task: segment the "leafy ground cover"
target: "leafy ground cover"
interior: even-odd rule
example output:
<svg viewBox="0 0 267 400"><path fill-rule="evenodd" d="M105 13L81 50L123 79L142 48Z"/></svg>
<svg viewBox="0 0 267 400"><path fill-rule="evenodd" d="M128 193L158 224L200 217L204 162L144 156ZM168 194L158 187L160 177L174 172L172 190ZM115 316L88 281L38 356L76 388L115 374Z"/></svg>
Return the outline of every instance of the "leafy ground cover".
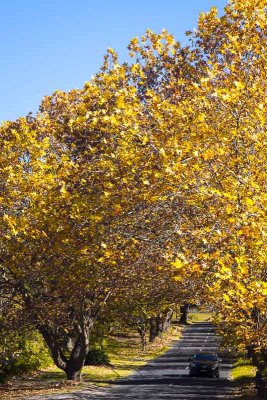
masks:
<svg viewBox="0 0 267 400"><path fill-rule="evenodd" d="M83 370L83 382L75 384L66 381L64 372L55 367L52 367L45 370L21 377L12 379L5 384L0 385L0 399L11 400L25 398L36 395L69 392L76 390L94 388L97 386L102 386L107 385L119 378L126 377L139 367L143 365L148 361L162 354L172 345L173 341L179 339L181 332L181 327L177 326L172 326L170 330L160 338L153 343L149 343L146 351L141 351L140 340L138 335L132 332L123 332L123 335L114 335L107 339L105 346L106 350L111 362L111 366L86 366Z"/></svg>

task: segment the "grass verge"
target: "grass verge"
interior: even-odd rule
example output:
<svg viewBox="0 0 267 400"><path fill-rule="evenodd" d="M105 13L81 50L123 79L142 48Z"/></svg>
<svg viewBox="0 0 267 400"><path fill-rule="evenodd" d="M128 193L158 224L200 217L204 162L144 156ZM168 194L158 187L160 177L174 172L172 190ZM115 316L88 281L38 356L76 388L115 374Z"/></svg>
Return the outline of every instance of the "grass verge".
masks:
<svg viewBox="0 0 267 400"><path fill-rule="evenodd" d="M110 359L112 367L96 366L86 366L83 370L83 382L78 384L71 384L65 380L65 375L62 371L55 367L49 368L44 371L37 371L36 373L22 377L12 379L4 385L0 385L0 398L7 400L14 400L31 397L31 396L47 394L57 394L71 392L77 390L92 389L92 393L96 386L105 386L120 378L126 377L150 360L159 356L172 346L174 340L178 340L181 334L181 327L177 326L172 326L168 332L154 342L148 344L146 351L141 351L140 340L138 335L132 332L123 332L123 335L114 335L107 339L105 349Z"/></svg>
<svg viewBox="0 0 267 400"><path fill-rule="evenodd" d="M252 365L251 360L247 359L239 358L233 365L231 372L231 378L234 383L239 387L241 391L241 395L240 400L251 400L256 399L255 384L254 380L256 373L256 367Z"/></svg>
<svg viewBox="0 0 267 400"><path fill-rule="evenodd" d="M195 312L193 313L189 313L187 318L188 322L188 323L205 322L212 322L212 313L205 313Z"/></svg>
<svg viewBox="0 0 267 400"><path fill-rule="evenodd" d="M231 379L235 381L239 380L246 381L252 380L255 378L256 372L256 367L252 365L251 360L247 359L239 359L233 364L233 368L231 372Z"/></svg>

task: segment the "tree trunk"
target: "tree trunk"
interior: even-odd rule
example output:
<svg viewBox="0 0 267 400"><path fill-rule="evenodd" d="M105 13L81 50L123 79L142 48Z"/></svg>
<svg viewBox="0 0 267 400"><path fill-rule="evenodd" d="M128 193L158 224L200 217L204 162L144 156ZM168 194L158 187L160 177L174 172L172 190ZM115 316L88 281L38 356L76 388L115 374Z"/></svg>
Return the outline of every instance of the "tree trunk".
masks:
<svg viewBox="0 0 267 400"><path fill-rule="evenodd" d="M151 319L150 317L149 324L149 342L154 342L155 338L156 340L157 334L156 320L153 316Z"/></svg>
<svg viewBox="0 0 267 400"><path fill-rule="evenodd" d="M186 303L182 305L181 304L180 311L180 321L178 321L182 324L187 324L187 317L189 309L189 305L190 304Z"/></svg>
<svg viewBox="0 0 267 400"><path fill-rule="evenodd" d="M254 346L250 346L249 350L252 358L253 363L257 368L257 370L255 380L255 384L257 391L258 397L266 399L267 397L267 378L264 372L266 368L267 362L267 353L264 349L260 352L255 350Z"/></svg>
<svg viewBox="0 0 267 400"><path fill-rule="evenodd" d="M162 314L159 314L156 318L156 336L161 336L163 332L164 321L164 317L163 319Z"/></svg>
<svg viewBox="0 0 267 400"><path fill-rule="evenodd" d="M157 337L162 335L162 333L167 331L170 326L171 319L173 315L173 310L169 309L163 313L159 314L155 317L151 318L149 321L150 327L149 338L149 342L153 342L156 338Z"/></svg>
<svg viewBox="0 0 267 400"><path fill-rule="evenodd" d="M65 370L67 377L68 380L81 380L81 371L84 365L86 357L88 353L89 349L89 335L88 335L84 332L79 335L79 336L76 340L74 347L69 358L67 362L66 370Z"/></svg>
<svg viewBox="0 0 267 400"><path fill-rule="evenodd" d="M263 371L262 369L258 369L256 375L255 380L258 397L261 398L266 399L267 397L267 378L263 376Z"/></svg>
<svg viewBox="0 0 267 400"><path fill-rule="evenodd" d="M56 366L62 370L65 371L67 366L67 359L61 350L57 343L56 336L50 327L44 326L42 326L38 328L45 341L49 349Z"/></svg>
<svg viewBox="0 0 267 400"><path fill-rule="evenodd" d="M253 358L254 350L255 350L254 346L251 345L246 347L247 352L247 356L249 359Z"/></svg>
<svg viewBox="0 0 267 400"><path fill-rule="evenodd" d="M80 381L81 381L81 369L80 371L76 371L71 368L67 368L65 372L67 377L67 380Z"/></svg>
<svg viewBox="0 0 267 400"><path fill-rule="evenodd" d="M89 328L80 333L74 342L73 348L69 357L68 358L64 355L63 350L58 343L57 336L49 327L42 326L39 330L47 344L50 350L53 359L57 367L65 372L68 380L81 381L81 371L84 365L85 360L89 349Z"/></svg>
<svg viewBox="0 0 267 400"><path fill-rule="evenodd" d="M171 322L171 320L173 316L173 311L172 309L168 309L166 313L164 322L163 327L163 331L165 332L169 329Z"/></svg>
<svg viewBox="0 0 267 400"><path fill-rule="evenodd" d="M138 331L140 335L141 341L142 351L145 351L146 349L146 324L143 325L139 327L138 326Z"/></svg>

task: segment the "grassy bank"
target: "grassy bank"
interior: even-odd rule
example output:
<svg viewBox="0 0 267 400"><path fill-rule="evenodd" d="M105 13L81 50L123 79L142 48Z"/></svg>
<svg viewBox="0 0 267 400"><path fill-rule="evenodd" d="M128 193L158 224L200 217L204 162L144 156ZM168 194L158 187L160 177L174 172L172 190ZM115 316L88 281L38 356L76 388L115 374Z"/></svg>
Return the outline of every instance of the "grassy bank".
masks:
<svg viewBox="0 0 267 400"><path fill-rule="evenodd" d="M164 353L172 345L173 341L180 338L181 328L177 326L172 326L168 333L157 339L154 343L148 344L146 351L141 351L140 340L138 335L130 331L125 332L114 335L107 339L105 345L105 349L110 359L112 366L108 367L86 366L83 370L83 382L75 385L65 381L65 375L62 371L55 367L46 369L45 371L39 371L30 375L10 380L6 385L0 386L0 399L11 400L25 398L36 395L57 393L57 394L76 390L92 388L97 385L107 385L119 378L125 377L131 374L134 370L143 365L148 361Z"/></svg>
<svg viewBox="0 0 267 400"><path fill-rule="evenodd" d="M248 359L240 359L235 363L233 364L233 368L231 372L231 376L232 380L238 381L243 380L253 380L255 377L256 371L256 367L252 365L251 361Z"/></svg>
<svg viewBox="0 0 267 400"><path fill-rule="evenodd" d="M255 383L254 380L256 373L256 367L252 365L251 360L239 358L233 365L231 373L231 378L237 386L238 385L241 389L241 394L242 392L241 400L251 400L256 399Z"/></svg>

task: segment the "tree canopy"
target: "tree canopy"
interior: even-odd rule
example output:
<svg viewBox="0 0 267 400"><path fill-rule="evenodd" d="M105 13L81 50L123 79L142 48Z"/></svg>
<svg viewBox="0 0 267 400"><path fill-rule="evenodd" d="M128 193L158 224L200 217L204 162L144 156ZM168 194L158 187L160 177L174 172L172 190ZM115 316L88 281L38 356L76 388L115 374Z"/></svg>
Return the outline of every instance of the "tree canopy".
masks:
<svg viewBox="0 0 267 400"><path fill-rule="evenodd" d="M240 347L253 349L259 368L267 363L266 299L267 295L266 264L266 102L267 77L266 58L266 0L231 0L220 17L215 8L200 15L197 31L188 33L190 45L182 46L164 29L159 35L149 30L140 38L133 38L129 45L130 62L121 64L114 49L109 49L101 69L82 89L55 93L44 98L38 114L7 123L0 128L1 154L1 295L25 308L27 318L42 332L57 365L65 371L70 379L79 376L87 352L92 328L107 303L122 306L122 315L128 312L128 318L153 318L176 303L193 302L211 303L231 332ZM66 347L71 340L72 348L69 352ZM123 301L128 293L131 301Z"/></svg>

